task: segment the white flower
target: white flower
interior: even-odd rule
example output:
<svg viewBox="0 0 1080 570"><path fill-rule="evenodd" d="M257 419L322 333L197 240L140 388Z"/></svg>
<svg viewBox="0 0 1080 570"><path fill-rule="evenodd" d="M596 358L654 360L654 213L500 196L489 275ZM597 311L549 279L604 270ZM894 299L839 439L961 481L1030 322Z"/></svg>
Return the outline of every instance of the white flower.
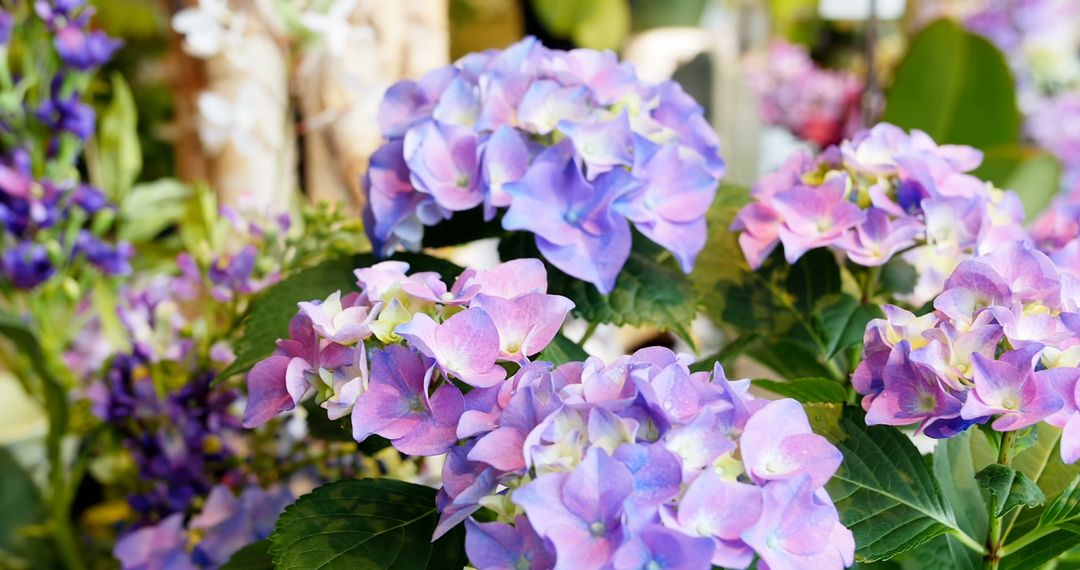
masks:
<svg viewBox="0 0 1080 570"><path fill-rule="evenodd" d="M207 91L200 94L197 103L199 115L199 133L203 146L208 152L217 154L231 143L240 154L249 154L254 150L258 139L256 131L257 123L258 93L252 84L244 84L237 91L233 100L217 92Z"/></svg>
<svg viewBox="0 0 1080 570"><path fill-rule="evenodd" d="M337 0L323 13L312 10L306 11L299 16L300 23L311 32L320 37L326 46L328 52L333 56L338 57L344 54L351 41L357 41L366 42L374 40L374 30L369 26L355 26L349 22L349 17L355 10L358 0Z"/></svg>
<svg viewBox="0 0 1080 570"><path fill-rule="evenodd" d="M195 58L210 59L237 46L243 33L243 17L231 11L223 0L200 0L197 6L183 9L175 14L172 20L172 27L178 33L184 36L184 51Z"/></svg>

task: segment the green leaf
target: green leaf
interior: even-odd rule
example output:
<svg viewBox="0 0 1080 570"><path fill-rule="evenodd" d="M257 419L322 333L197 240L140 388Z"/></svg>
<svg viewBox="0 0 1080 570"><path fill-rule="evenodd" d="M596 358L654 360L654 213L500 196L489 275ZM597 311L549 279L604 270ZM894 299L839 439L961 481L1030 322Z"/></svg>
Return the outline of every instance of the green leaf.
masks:
<svg viewBox="0 0 1080 570"><path fill-rule="evenodd" d="M819 248L807 252L792 266L786 281L786 289L792 295L795 309L804 315L811 315L817 302L827 296L839 293L841 286L840 270L833 253L825 248Z"/></svg>
<svg viewBox="0 0 1080 570"><path fill-rule="evenodd" d="M1045 508L1040 519L1040 526L1055 526L1067 529L1080 534L1080 475L1077 475L1069 486L1056 496Z"/></svg>
<svg viewBox="0 0 1080 570"><path fill-rule="evenodd" d="M62 436L66 433L69 420L67 401L69 395L66 387L52 370L35 332L29 324L15 316L0 309L0 336L6 337L22 355L42 381L49 422L49 430L47 436L47 448L55 453L59 452ZM49 457L50 462L57 464L60 460L60 456Z"/></svg>
<svg viewBox="0 0 1080 570"><path fill-rule="evenodd" d="M271 536L269 552L278 570L319 568L323 570L388 570L461 569L466 563L463 527L459 526L433 543L431 538L439 516L435 506L435 490L428 487L387 479L342 480L325 485L300 498L281 515Z"/></svg>
<svg viewBox="0 0 1080 570"><path fill-rule="evenodd" d="M800 378L782 382L766 380L754 380L752 384L757 387L784 397L789 397L803 403L845 403L847 396L844 387L836 381L825 378Z"/></svg>
<svg viewBox="0 0 1080 570"><path fill-rule="evenodd" d="M967 31L954 21L943 19L925 28L913 39L906 55L897 68L894 82L887 95L886 106L881 120L908 129L916 128L924 131L939 143L966 144L985 149L997 146L1014 144L1020 135L1020 117L1017 106L1013 79L1003 55L985 38Z"/></svg>
<svg viewBox="0 0 1080 570"><path fill-rule="evenodd" d="M424 247L431 248L445 247L469 243L477 240L499 236L505 232L497 220L485 221L483 215L483 207L478 207L473 209L461 212L455 212L453 218L425 228L422 241Z"/></svg>
<svg viewBox="0 0 1080 570"><path fill-rule="evenodd" d="M843 454L844 462L827 487L839 511L841 522L854 532L857 556L860 560L871 561L888 559L948 532L962 532L938 482L910 440L895 428L882 426L868 427L861 411L847 406L840 421L843 436L834 442Z"/></svg>
<svg viewBox="0 0 1080 570"><path fill-rule="evenodd" d="M190 187L174 179L162 179L151 182L135 185L119 205L119 218L118 235L121 239L138 243L151 241L168 228L178 223L184 217L187 207L187 202L193 193Z"/></svg>
<svg viewBox="0 0 1080 570"><path fill-rule="evenodd" d="M1017 507L1035 507L1043 504L1046 498L1035 482L1022 473L1008 466L992 463L976 474L976 480L982 488L986 489L996 500L993 516L1000 517Z"/></svg>
<svg viewBox="0 0 1080 570"><path fill-rule="evenodd" d="M853 297L849 295L833 296L822 299L815 313L815 322L827 349L826 357L831 358L840 352L858 343L863 339L867 323L871 320L882 316L881 309L877 305L861 304Z"/></svg>
<svg viewBox="0 0 1080 570"><path fill-rule="evenodd" d="M578 19L573 28L571 38L576 45L584 48L617 50L621 48L631 26L631 15L627 0L578 0L579 10Z"/></svg>
<svg viewBox="0 0 1080 570"><path fill-rule="evenodd" d="M568 362L583 361L588 358L588 353L581 347L560 333L554 337L551 343L535 356L534 360L549 362L557 366Z"/></svg>
<svg viewBox="0 0 1080 570"><path fill-rule="evenodd" d="M132 187L142 168L142 157L137 129L137 111L130 88L119 73L111 75L113 99L101 117L97 139L96 166L97 182L113 202L121 202L126 192Z"/></svg>
<svg viewBox="0 0 1080 570"><path fill-rule="evenodd" d="M978 543L984 543L988 527L987 507L982 494L976 482L971 440L979 435L968 430L952 438L939 441L934 451L932 459L933 470L947 502L954 511L960 528ZM929 542L923 550L933 551L936 546L938 552L949 555L938 566L944 569L951 568L958 570L977 570L982 564L980 555L963 545L952 535L946 535ZM916 554L915 559L924 558Z"/></svg>
<svg viewBox="0 0 1080 570"><path fill-rule="evenodd" d="M782 378L792 378L815 377L827 378L834 376L833 372L817 359L817 353L802 342L797 341L789 335L785 335L778 338L763 337L745 350L746 354L761 364L773 370Z"/></svg>
<svg viewBox="0 0 1080 570"><path fill-rule="evenodd" d="M236 552L220 570L273 570L274 566L273 561L268 552L270 545L268 538L248 545Z"/></svg>
<svg viewBox="0 0 1080 570"><path fill-rule="evenodd" d="M1066 530L1059 530L1042 537L1015 552L1010 552L1001 559L999 570L1028 570L1045 569L1046 564L1076 545L1080 539L1076 534ZM1058 567L1062 569L1076 567L1063 565Z"/></svg>
<svg viewBox="0 0 1080 570"><path fill-rule="evenodd" d="M305 408L308 433L313 438L325 441L354 442L350 415L336 420L330 420L326 411L312 398L304 401L301 405Z"/></svg>
<svg viewBox="0 0 1080 570"><path fill-rule="evenodd" d="M42 563L41 557L47 555L48 549L44 547L41 540L30 537L25 532L27 526L42 523L46 511L40 499L37 488L30 477L22 468L6 448L0 447L0 525L0 552L7 551L21 558Z"/></svg>
<svg viewBox="0 0 1080 570"><path fill-rule="evenodd" d="M1015 145L986 149L983 164L972 173L980 178L994 183L997 187L1016 192L1022 202L1027 219L1031 220L1045 209L1059 192L1062 170L1061 165L1057 158L1045 150Z"/></svg>
<svg viewBox="0 0 1080 570"><path fill-rule="evenodd" d="M548 264L548 293L566 296L576 304L572 314L593 323L609 323L619 326L651 326L662 331L673 331L692 345L693 341L689 328L697 313L697 296L689 277L682 273L669 253L640 236L635 236L634 246L610 294L603 294L593 285L570 276ZM520 232L500 242L499 251L503 260L525 257L542 258L537 251L533 234Z"/></svg>

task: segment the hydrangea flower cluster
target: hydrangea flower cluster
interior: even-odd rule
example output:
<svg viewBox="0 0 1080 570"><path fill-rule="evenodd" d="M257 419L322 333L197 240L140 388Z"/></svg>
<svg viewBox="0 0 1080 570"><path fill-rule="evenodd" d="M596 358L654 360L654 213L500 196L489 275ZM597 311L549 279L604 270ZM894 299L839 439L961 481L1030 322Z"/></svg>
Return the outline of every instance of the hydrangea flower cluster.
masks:
<svg viewBox="0 0 1080 570"><path fill-rule="evenodd" d="M988 251L998 244L1022 238L1023 207L1015 193L1000 190L968 174L982 162L982 152L968 146L938 145L926 134L914 129L910 134L884 122L858 134L851 140L829 148L813 159L802 153L794 156L777 172L763 178L752 190L753 201L742 209L730 229L740 233L738 241L751 268L758 269L777 245L782 243L785 257L792 264L809 250L826 246L843 253L855 264L868 267L881 266L897 255L916 268L920 278L909 298L918 305L937 294L948 275L962 260Z"/></svg>
<svg viewBox="0 0 1080 570"><path fill-rule="evenodd" d="M201 511L185 523L184 513L180 512L170 515L154 525L149 525L126 535L117 542L113 552L124 570L154 570L158 569L179 570L214 569L223 565L244 546L266 538L272 531L277 518L284 508L295 499L289 489L280 485L265 489L255 486L247 486L238 497L226 485L216 485L210 492Z"/></svg>
<svg viewBox="0 0 1080 570"><path fill-rule="evenodd" d="M138 489L127 499L138 516L136 527L159 520L177 512L185 512L197 497L205 496L217 481L238 482L242 475L231 460L235 454L229 442L241 433L240 419L229 409L239 396L233 389L210 389L213 373L197 375L177 389L159 395L146 358L136 351L133 355L116 355L103 379L90 385L85 392L95 416L114 427L138 468Z"/></svg>
<svg viewBox="0 0 1080 570"><path fill-rule="evenodd" d="M564 297L546 294L547 278L543 263L533 258L507 262L488 270L467 270L449 287L434 271L408 274L409 264L390 260L356 271L360 292L343 295L339 290L323 301L304 302L290 324L290 338L280 341L274 355L256 365L247 376L249 398L244 417L245 427L259 425L314 393L332 420L351 414L354 436L359 442L374 432L390 440L402 452L414 455L434 455L446 452L456 441L455 426L466 402L457 381L478 389L503 383L507 371L498 363L523 363L548 345L561 328L573 304Z"/></svg>
<svg viewBox="0 0 1080 570"><path fill-rule="evenodd" d="M1020 242L1003 245L992 253L962 262L948 280L944 290L934 301L934 311L920 317L890 304L883 307L887 318L871 321L866 329L864 359L851 378L855 389L862 395L867 424L913 425L932 438L949 438L975 424L990 422L993 429L1002 432L1022 429L1042 421L1064 429L1061 444L1062 459L1069 464L1080 458L1080 336L1080 282L1075 276L1060 271L1046 255Z"/></svg>
<svg viewBox="0 0 1080 570"><path fill-rule="evenodd" d="M842 462L841 452L824 438L812 432L802 406L793 400L763 401L748 394L749 380L729 382L718 364L713 372L690 373L690 357L652 346L606 365L595 357L553 368L549 363L531 363L502 385L470 392L456 434L467 442L452 449L444 466L439 533L466 519L466 548L471 562L479 568L633 569L644 568L747 568L757 558L759 568L842 568L853 564L854 542L823 487ZM469 516L483 506L498 514L495 522L478 522Z"/></svg>
<svg viewBox="0 0 1080 570"><path fill-rule="evenodd" d="M1028 135L1037 145L1053 154L1061 161L1063 168L1063 189L1074 194L1080 192L1080 139L1080 91L1070 91L1044 99L1027 115L1025 127Z"/></svg>
<svg viewBox="0 0 1080 570"><path fill-rule="evenodd" d="M760 115L765 122L786 128L801 139L811 141L822 147L840 143L842 139L853 134L859 125L859 104L863 88L863 81L854 74L844 71L823 69L816 64L805 47L777 39L771 45L763 65L751 72L750 81L759 99Z"/></svg>
<svg viewBox="0 0 1080 570"><path fill-rule="evenodd" d="M379 123L387 142L372 155L366 182L365 226L377 251L389 253L399 246L419 248L425 225L433 225L461 211L482 207L488 221L505 207L501 222L504 229L532 231L541 254L558 269L595 285L608 293L631 248L631 224L648 238L670 250L688 273L706 241L705 215L724 169L716 136L699 107L675 82L642 85L631 65L618 62L613 53L581 49L568 52L544 48L535 38L528 38L504 50L470 54L452 65L434 70L417 81L403 81L389 88L380 108Z"/></svg>

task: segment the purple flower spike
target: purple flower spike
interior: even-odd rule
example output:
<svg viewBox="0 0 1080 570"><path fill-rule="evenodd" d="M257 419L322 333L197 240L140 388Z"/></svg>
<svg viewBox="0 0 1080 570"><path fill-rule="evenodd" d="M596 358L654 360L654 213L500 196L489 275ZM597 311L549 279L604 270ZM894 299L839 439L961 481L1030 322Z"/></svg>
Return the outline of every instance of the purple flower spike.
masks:
<svg viewBox="0 0 1080 570"><path fill-rule="evenodd" d="M110 37L100 30L96 30L88 32L74 22L57 30L54 42L58 54L65 65L83 71L89 71L107 63L115 52L123 43Z"/></svg>
<svg viewBox="0 0 1080 570"><path fill-rule="evenodd" d="M1035 424L1061 409L1064 403L1055 387L1060 378L1075 377L1075 370L1056 369L1034 372L1032 360L1036 352L1024 349L1004 354L1000 360L993 360L978 354L972 354L974 388L963 405L961 417L971 419L994 415L1000 415L991 425L997 431L1013 431Z"/></svg>
<svg viewBox="0 0 1080 570"><path fill-rule="evenodd" d="M633 477L625 466L613 459L602 449L594 447L589 450L580 464L571 473L555 473L542 476L513 492L512 500L523 508L538 534L550 540L555 546L557 553L556 570L599 570L608 567L615 552L623 541L623 502L633 490Z"/></svg>
<svg viewBox="0 0 1080 570"><path fill-rule="evenodd" d="M423 313L416 314L411 321L398 326L396 332L426 355L434 359L443 372L456 377L475 387L489 387L505 380L505 370L495 364L499 354L499 332L491 317L481 308L473 307L454 315L440 325Z"/></svg>
<svg viewBox="0 0 1080 570"><path fill-rule="evenodd" d="M501 523L478 523L471 519L466 520L466 550L470 563L479 570L549 570L555 566L555 555L548 548L543 539L538 536L526 518L518 516L513 526Z"/></svg>
<svg viewBox="0 0 1080 570"><path fill-rule="evenodd" d="M709 567L714 548L712 541L707 538L693 537L667 529L659 525L652 525L634 533L633 537L621 547L615 555L613 569L618 570L696 570Z"/></svg>
<svg viewBox="0 0 1080 570"><path fill-rule="evenodd" d="M431 121L409 130L404 139L405 159L411 173L413 182L417 188L434 196L439 205L453 211L467 210L479 205L484 199L483 189L479 182L478 141L472 129Z"/></svg>
<svg viewBox="0 0 1080 570"><path fill-rule="evenodd" d="M412 455L437 455L446 452L456 441L456 424L464 410L464 398L456 386L446 383L439 387L429 400L423 392L428 368L422 356L402 346L391 345L370 355L371 371L368 390L359 396L353 409L352 420L354 440L362 441L374 433L389 439L400 452Z"/></svg>
<svg viewBox="0 0 1080 570"><path fill-rule="evenodd" d="M520 362L537 353L548 345L561 328L574 303L565 297L540 293L530 293L510 300L482 295L476 297L472 306L481 308L490 316L498 332L500 344L500 358Z"/></svg>
<svg viewBox="0 0 1080 570"><path fill-rule="evenodd" d="M756 483L763 484L768 481L783 480L805 475L809 476L814 487L821 487L831 478L843 459L841 452L823 437L812 432L804 410L799 403L790 398L771 402L756 412L747 422L740 440L740 447L747 472Z"/></svg>
<svg viewBox="0 0 1080 570"><path fill-rule="evenodd" d="M865 221L865 214L855 205L844 199L844 178L836 177L819 188L800 186L777 195L773 201L773 206L786 222L779 228L779 237L784 246L785 256L789 263L794 263L808 250L831 245L849 229Z"/></svg>
<svg viewBox="0 0 1080 570"><path fill-rule="evenodd" d="M764 487L762 515L755 525L742 534L742 539L753 548L770 570L840 569L853 564L855 547L852 532L839 523L837 512L823 491L814 492L815 487L807 476L773 482Z"/></svg>

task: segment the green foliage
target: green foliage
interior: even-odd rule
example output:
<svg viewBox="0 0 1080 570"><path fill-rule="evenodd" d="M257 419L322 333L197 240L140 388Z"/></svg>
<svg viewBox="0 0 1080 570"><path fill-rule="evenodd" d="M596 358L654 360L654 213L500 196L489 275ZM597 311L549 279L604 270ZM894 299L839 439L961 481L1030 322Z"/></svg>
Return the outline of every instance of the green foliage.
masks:
<svg viewBox="0 0 1080 570"><path fill-rule="evenodd" d="M838 353L861 342L867 325L871 319L883 317L880 308L872 304L860 304L858 300L849 295L843 294L821 299L815 314L815 323L826 345L826 356L831 359Z"/></svg>
<svg viewBox="0 0 1080 570"><path fill-rule="evenodd" d="M1077 475L1070 484L1047 505L1040 518L1039 527L1054 526L1069 530L1080 535L1080 475Z"/></svg>
<svg viewBox="0 0 1080 570"><path fill-rule="evenodd" d="M927 27L914 38L905 57L897 68L894 82L887 95L887 101L882 120L907 129L917 128L926 132L939 144L951 143L966 144L985 149L997 146L1015 144L1020 134L1020 117L1017 105L1013 79L1003 55L985 38L967 31L957 22L942 19Z"/></svg>
<svg viewBox="0 0 1080 570"><path fill-rule="evenodd" d="M987 507L976 481L971 440L979 435L968 430L952 438L940 440L933 453L932 467L947 502L953 507L960 529L979 543L984 543L988 528ZM975 570L981 567L982 562L979 554L959 543L954 535L948 534L929 542L922 548L913 552L912 557L918 561L936 553L941 560L937 567L942 569Z"/></svg>
<svg viewBox="0 0 1080 570"><path fill-rule="evenodd" d="M598 49L620 49L630 29L630 10L626 0L531 0L532 8L543 26L553 36L570 39L579 47Z"/></svg>
<svg viewBox="0 0 1080 570"><path fill-rule="evenodd" d="M838 426L843 435L834 442L843 454L844 462L827 487L839 511L841 522L854 532L857 558L864 561L885 560L917 547L945 533L963 533L952 509L946 500L939 483L909 439L893 427L867 427L862 412L850 407L844 410Z"/></svg>
<svg viewBox="0 0 1080 570"><path fill-rule="evenodd" d="M273 561L268 552L270 545L269 539L264 539L246 546L234 554L225 565L222 566L220 570L272 570L274 567Z"/></svg>
<svg viewBox="0 0 1080 570"><path fill-rule="evenodd" d="M102 115L98 132L96 158L92 163L96 166L90 171L94 176L94 182L115 202L121 202L124 195L132 187L142 168L142 157L137 128L137 112L133 96L129 87L120 74L112 74L113 100Z"/></svg>
<svg viewBox="0 0 1080 570"><path fill-rule="evenodd" d="M534 361L544 361L549 362L557 366L569 362L580 361L584 361L588 356L584 349L560 333L554 337L551 343L535 356Z"/></svg>
<svg viewBox="0 0 1080 570"><path fill-rule="evenodd" d="M309 568L363 570L450 570L463 568L466 563L463 527L459 526L436 541L430 540L439 517L435 507L435 490L428 487L387 479L342 480L325 485L302 497L284 511L271 535L269 552L278 570L305 569Z"/></svg>
<svg viewBox="0 0 1080 570"><path fill-rule="evenodd" d="M175 179L163 179L135 185L119 205L119 213L118 238L133 242L149 242L182 219L187 211L187 202L193 194L191 188Z"/></svg>
<svg viewBox="0 0 1080 570"><path fill-rule="evenodd" d="M48 549L44 548L41 540L26 535L27 527L42 522L45 511L36 487L30 477L20 466L12 455L7 449L0 447L0 511L0 553L6 552L28 561L45 564ZM0 556L0 567L4 559Z"/></svg>
<svg viewBox="0 0 1080 570"><path fill-rule="evenodd" d="M1036 483L1024 474L1008 466L996 464L992 464L977 473L975 477L980 487L986 489L994 499L994 509L992 513L993 517L1000 517L1017 507L1035 507L1043 504L1046 498Z"/></svg>
<svg viewBox="0 0 1080 570"><path fill-rule="evenodd" d="M617 278L614 289L608 294L601 294L595 286L565 274L546 262L548 277L548 293L566 296L576 304L572 314L593 323L609 323L617 325L651 326L663 331L672 331L692 344L689 326L697 315L697 296L689 277L683 274L670 254L639 235L635 235L633 248L627 261ZM542 258L536 248L533 235L521 232L501 241L499 248L500 256L504 260L526 257Z"/></svg>
<svg viewBox="0 0 1080 570"><path fill-rule="evenodd" d="M766 380L754 380L753 385L784 397L789 397L804 403L846 403L847 395L843 386L836 381L825 378L798 378L793 380L781 382Z"/></svg>

